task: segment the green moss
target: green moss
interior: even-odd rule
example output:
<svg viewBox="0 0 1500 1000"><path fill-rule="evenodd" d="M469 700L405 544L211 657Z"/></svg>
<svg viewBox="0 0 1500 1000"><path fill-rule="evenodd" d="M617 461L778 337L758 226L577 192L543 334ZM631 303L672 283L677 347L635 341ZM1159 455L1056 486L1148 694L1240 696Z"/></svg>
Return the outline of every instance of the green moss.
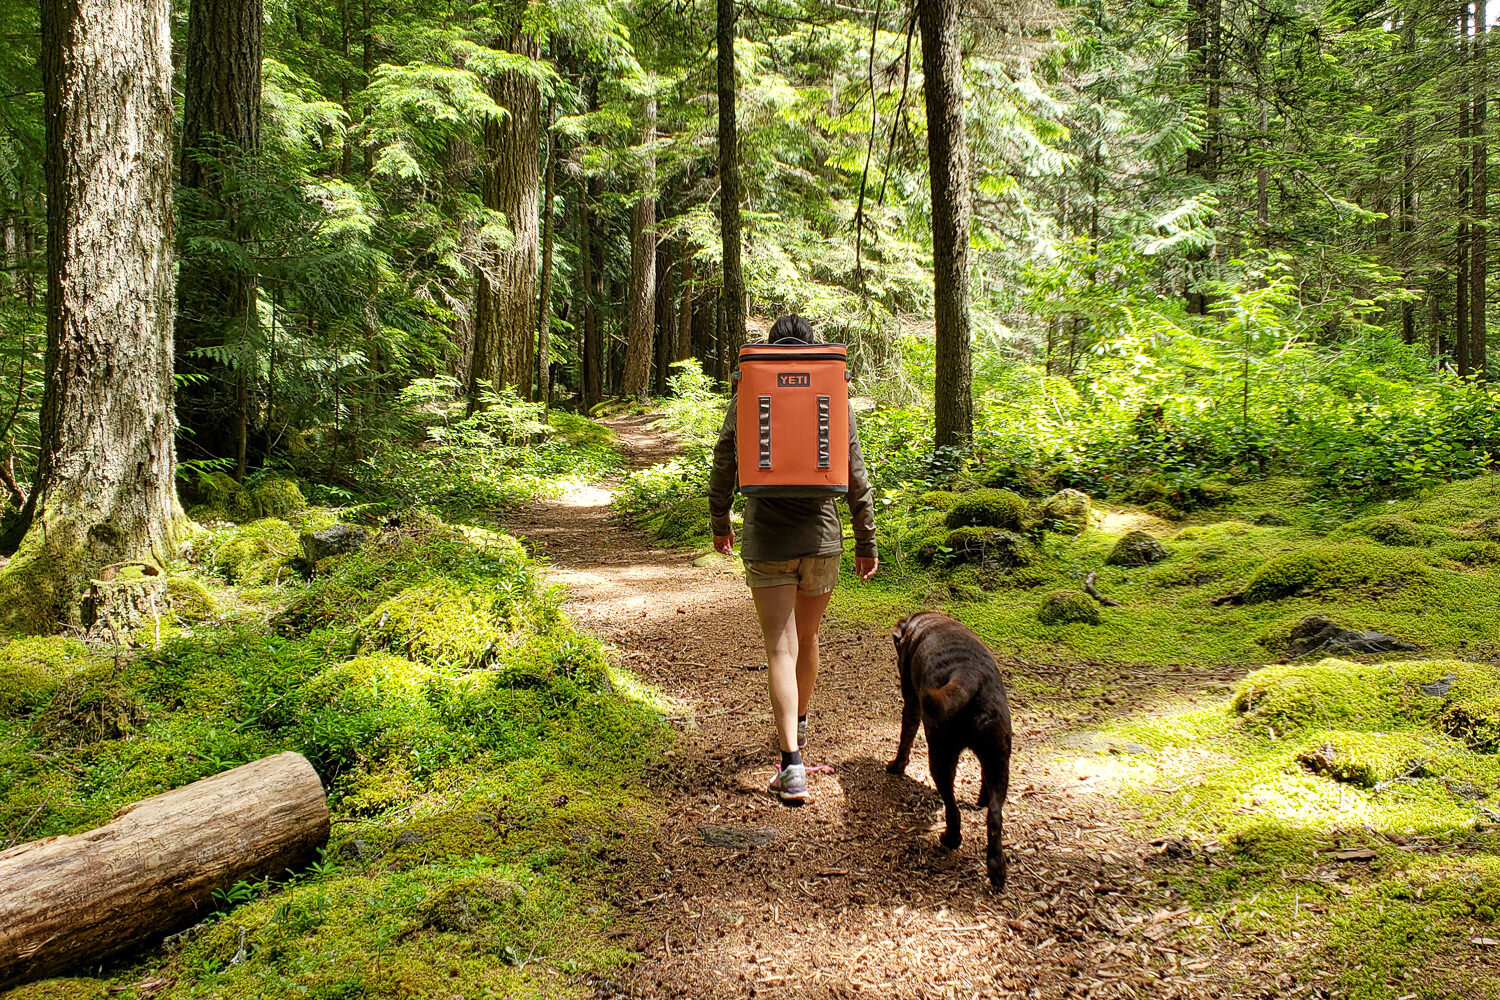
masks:
<svg viewBox="0 0 1500 1000"><path fill-rule="evenodd" d="M102 1000L111 995L108 980L85 978L57 978L43 980L16 987L8 991L0 991L0 997L4 1000Z"/></svg>
<svg viewBox="0 0 1500 1000"><path fill-rule="evenodd" d="M1400 732L1368 732L1335 730L1317 733L1297 755L1297 761L1312 771L1368 789L1397 779L1436 777L1453 774L1463 766L1455 761L1464 752L1461 743L1436 733Z"/></svg>
<svg viewBox="0 0 1500 1000"><path fill-rule="evenodd" d="M299 554L299 533L286 522L276 518L264 518L244 525L232 531L213 548L211 559L213 565L233 583L264 584L275 582L287 576L289 563Z"/></svg>
<svg viewBox="0 0 1500 1000"><path fill-rule="evenodd" d="M1385 546L1406 547L1424 546L1433 542L1451 537L1450 533L1440 528L1419 525L1405 518L1395 515L1379 515L1360 519L1349 523L1330 534L1330 540L1338 541L1361 538L1367 538Z"/></svg>
<svg viewBox="0 0 1500 1000"><path fill-rule="evenodd" d="M941 512L945 514L953 509L963 495L953 491L928 491L918 495L913 504L918 507Z"/></svg>
<svg viewBox="0 0 1500 1000"><path fill-rule="evenodd" d="M204 621L217 616L221 610L219 603L210 590L201 582L190 577L170 576L167 581L167 588L170 604L175 615L180 619L186 621Z"/></svg>
<svg viewBox="0 0 1500 1000"><path fill-rule="evenodd" d="M710 535L709 508L707 497L702 495L673 496L658 509L639 518L638 523L659 540L672 544L682 544L706 541Z"/></svg>
<svg viewBox="0 0 1500 1000"><path fill-rule="evenodd" d="M501 622L490 596L445 580L436 580L403 591L378 605L356 629L355 650L382 650L399 653L411 659L437 666L470 669L481 668L494 658L502 638L498 628Z"/></svg>
<svg viewBox="0 0 1500 1000"><path fill-rule="evenodd" d="M1040 507L1041 526L1046 530L1062 534L1077 535L1088 528L1090 513L1090 499L1087 495L1077 490L1067 489L1054 494L1046 499Z"/></svg>
<svg viewBox="0 0 1500 1000"><path fill-rule="evenodd" d="M252 493L257 515L263 518L268 517L285 518L306 508L307 502L296 482L290 479L281 477L272 477L261 483Z"/></svg>
<svg viewBox="0 0 1500 1000"><path fill-rule="evenodd" d="M1078 623L1096 625L1100 623L1101 617L1098 605L1086 595L1078 591L1064 590L1049 595L1038 608L1037 618L1043 625L1054 626Z"/></svg>
<svg viewBox="0 0 1500 1000"><path fill-rule="evenodd" d="M1169 552L1156 538L1143 531L1136 530L1129 532L1119 539L1104 560L1106 564L1130 567L1143 566L1158 562L1168 557Z"/></svg>
<svg viewBox="0 0 1500 1000"><path fill-rule="evenodd" d="M945 524L950 528L973 526L1005 529L1014 532L1026 532L1030 527L1031 508L1028 501L1007 489L980 489L961 494L948 510Z"/></svg>
<svg viewBox="0 0 1500 1000"><path fill-rule="evenodd" d="M1009 530L984 527L961 527L948 532L942 543L944 559L951 564L969 562L1004 568L1011 568L1031 565L1037 558L1036 548L1028 539Z"/></svg>
<svg viewBox="0 0 1500 1000"><path fill-rule="evenodd" d="M1427 567L1412 553L1375 546L1352 544L1324 544L1271 557L1250 579L1240 591L1239 600L1252 604L1306 594L1335 593L1354 589L1391 591L1426 582L1428 575Z"/></svg>
<svg viewBox="0 0 1500 1000"><path fill-rule="evenodd" d="M1500 699L1500 669L1461 661L1445 660L1361 664L1339 659L1327 659L1315 664L1281 664L1264 667L1246 676L1237 686L1231 707L1243 717L1245 724L1259 729L1269 727L1281 734L1309 729L1373 731L1428 727L1450 729L1459 726L1458 720L1439 723L1446 710L1455 703L1470 706L1480 719L1500 725L1500 715L1491 716L1489 706Z"/></svg>
<svg viewBox="0 0 1500 1000"><path fill-rule="evenodd" d="M230 475L222 472L204 472L200 476L197 486L197 492L206 513L222 514L225 519L236 522L252 520L257 516L258 510L254 496Z"/></svg>
<svg viewBox="0 0 1500 1000"><path fill-rule="evenodd" d="M78 640L60 637L33 637L13 640L0 649L0 718L22 716L49 702L63 680L92 661L87 650Z"/></svg>
<svg viewBox="0 0 1500 1000"><path fill-rule="evenodd" d="M1436 545L1433 549L1433 555L1463 567L1484 567L1500 565L1500 543L1492 541L1462 541Z"/></svg>
<svg viewBox="0 0 1500 1000"><path fill-rule="evenodd" d="M144 700L109 663L95 663L67 677L54 691L51 701L34 719L33 730L56 746L68 746L127 738L136 732L148 715Z"/></svg>

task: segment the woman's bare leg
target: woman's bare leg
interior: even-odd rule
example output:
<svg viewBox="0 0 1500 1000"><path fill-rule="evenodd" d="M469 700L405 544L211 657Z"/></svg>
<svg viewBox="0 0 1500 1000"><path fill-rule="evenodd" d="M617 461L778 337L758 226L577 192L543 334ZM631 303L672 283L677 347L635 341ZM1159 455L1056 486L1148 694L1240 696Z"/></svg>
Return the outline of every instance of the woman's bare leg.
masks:
<svg viewBox="0 0 1500 1000"><path fill-rule="evenodd" d="M797 705L797 716L803 716L807 714L819 670L820 661L818 636L822 618L831 597L831 591L820 595L797 594L795 605Z"/></svg>
<svg viewBox="0 0 1500 1000"><path fill-rule="evenodd" d="M797 733L799 666L798 632L795 624L798 597L796 584L751 588L763 637L768 666L768 682L773 713L781 749L788 752L797 750Z"/></svg>

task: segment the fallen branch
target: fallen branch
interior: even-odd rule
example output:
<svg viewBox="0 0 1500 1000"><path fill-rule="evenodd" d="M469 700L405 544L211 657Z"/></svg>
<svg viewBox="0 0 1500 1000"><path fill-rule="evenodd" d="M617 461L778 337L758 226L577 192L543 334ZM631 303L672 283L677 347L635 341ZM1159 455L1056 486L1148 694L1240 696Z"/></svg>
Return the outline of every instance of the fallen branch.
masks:
<svg viewBox="0 0 1500 1000"><path fill-rule="evenodd" d="M1086 592L1103 606L1117 607L1124 606L1122 602L1105 597L1100 594L1095 584L1098 571L1092 571L1087 574L1084 583L1084 588Z"/></svg>

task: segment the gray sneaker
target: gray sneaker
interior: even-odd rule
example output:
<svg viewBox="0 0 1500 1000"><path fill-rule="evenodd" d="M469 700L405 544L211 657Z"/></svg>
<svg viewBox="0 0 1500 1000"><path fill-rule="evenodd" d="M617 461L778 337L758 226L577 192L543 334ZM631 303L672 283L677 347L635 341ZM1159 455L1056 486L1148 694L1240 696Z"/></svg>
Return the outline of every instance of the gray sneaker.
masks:
<svg viewBox="0 0 1500 1000"><path fill-rule="evenodd" d="M807 742L808 722L806 717L799 718L797 727L798 733L798 747L799 751L805 749Z"/></svg>
<svg viewBox="0 0 1500 1000"><path fill-rule="evenodd" d="M778 796L783 803L798 804L808 801L809 797L805 766L797 763L780 769L768 788L771 793Z"/></svg>

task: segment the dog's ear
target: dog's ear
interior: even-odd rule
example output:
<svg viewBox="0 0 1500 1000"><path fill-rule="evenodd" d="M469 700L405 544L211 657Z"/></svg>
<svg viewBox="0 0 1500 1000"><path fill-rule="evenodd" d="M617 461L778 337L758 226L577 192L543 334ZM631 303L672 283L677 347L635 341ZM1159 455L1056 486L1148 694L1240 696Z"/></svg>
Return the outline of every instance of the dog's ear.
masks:
<svg viewBox="0 0 1500 1000"><path fill-rule="evenodd" d="M903 643L911 617L910 616L897 620L892 635L893 643L899 649Z"/></svg>

